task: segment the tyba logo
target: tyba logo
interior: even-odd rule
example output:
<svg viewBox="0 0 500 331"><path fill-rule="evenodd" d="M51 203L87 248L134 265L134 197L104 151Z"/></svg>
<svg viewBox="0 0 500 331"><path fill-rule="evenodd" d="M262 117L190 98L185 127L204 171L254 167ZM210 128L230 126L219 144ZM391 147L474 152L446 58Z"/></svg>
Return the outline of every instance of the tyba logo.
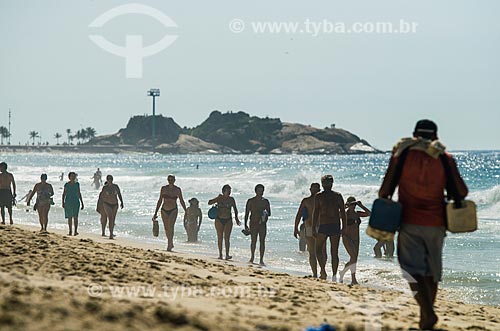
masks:
<svg viewBox="0 0 500 331"><path fill-rule="evenodd" d="M143 58L151 56L160 52L172 44L178 37L177 35L166 35L159 41L149 46L143 47L143 35L126 35L126 39L125 46L120 46L112 43L100 35L89 35L90 39L101 48L110 53L125 58L126 64L126 78L142 78L143 70ZM177 27L177 24L169 17L157 9L144 5L135 3L131 3L113 8L102 14L93 21L88 27L97 28L101 27L111 20L117 17L128 14L139 14L149 16L156 19L166 27Z"/></svg>

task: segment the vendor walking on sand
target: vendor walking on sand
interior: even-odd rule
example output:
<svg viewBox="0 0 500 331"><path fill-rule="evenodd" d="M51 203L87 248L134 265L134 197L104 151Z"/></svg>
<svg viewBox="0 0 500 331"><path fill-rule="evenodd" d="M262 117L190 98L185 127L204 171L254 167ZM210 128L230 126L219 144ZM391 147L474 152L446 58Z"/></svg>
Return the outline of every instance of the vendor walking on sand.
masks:
<svg viewBox="0 0 500 331"><path fill-rule="evenodd" d="M454 158L450 154L446 153L444 145L438 140L436 123L429 120L421 120L416 123L412 138L404 138L394 147L382 185L379 191L379 198L385 198L392 196L394 188L393 182L400 161L404 163L398 185L399 202L402 206L402 222L398 231L398 240L397 244L399 264L404 271L410 287L420 308L420 315L419 328L425 330L433 330L438 320L434 307L438 290L438 284L442 276L442 254L445 235L445 188L450 196L449 184L453 182L456 189L456 194L455 198L462 199L468 195L468 188L461 177ZM450 173L448 178L447 171Z"/></svg>
<svg viewBox="0 0 500 331"><path fill-rule="evenodd" d="M306 240L308 253L309 253L309 262L312 272L314 278L318 277L317 276L317 261L315 247L315 238L311 235L313 235L313 231L312 216L314 208L314 200L316 195L320 190L320 183L312 183L310 187L310 191L311 195L303 199L301 203L297 212L295 220L294 233L295 238L303 235L300 234L299 227L301 217L304 221L304 225L305 229L304 234Z"/></svg>
<svg viewBox="0 0 500 331"><path fill-rule="evenodd" d="M263 197L264 191L264 187L261 183L255 186L255 197L251 198L247 201L245 212L245 229L250 231L251 237L251 257L248 263L254 263L255 252L256 248L257 238L260 242L260 265L264 266L265 241L267 233L267 222L268 218L271 214L270 204L268 200ZM248 220L250 217L250 225L248 228Z"/></svg>
<svg viewBox="0 0 500 331"><path fill-rule="evenodd" d="M198 241L198 233L200 229L202 221L202 212L199 206L199 202L197 198L192 198L187 201L191 205L187 209L184 215L184 227L186 231L187 235L187 242L194 243Z"/></svg>
<svg viewBox="0 0 500 331"><path fill-rule="evenodd" d="M359 253L360 238L359 235L359 226L361 222L361 217L369 217L371 214L370 210L363 205L361 201L356 201L355 197L350 196L346 201L346 225L342 234L342 241L344 246L350 257L350 260L345 265L344 269L339 272L340 276L339 281L342 282L345 274L349 269L351 272L351 285L357 285L358 283L356 277L356 266ZM363 211L355 211L358 205Z"/></svg>
<svg viewBox="0 0 500 331"><path fill-rule="evenodd" d="M12 174L7 171L8 166L5 162L1 162L0 165L0 211L2 220L1 224L5 224L5 208L7 208L9 215L10 224L13 224L12 211L13 202L16 197L16 186L14 178Z"/></svg>
<svg viewBox="0 0 500 331"><path fill-rule="evenodd" d="M223 239L225 246L226 260L232 259L232 257L229 253L230 249L230 238L233 226L232 213L231 209L233 209L236 223L238 226L242 224L239 220L237 207L234 198L230 196L232 188L227 184L222 187L222 194L220 194L215 198L208 201L208 205L217 204L218 209L218 213L215 219L215 226L217 233L219 255L219 259L223 259L222 249Z"/></svg>
<svg viewBox="0 0 500 331"><path fill-rule="evenodd" d="M37 196L37 199L34 207L37 211L39 216L39 220L41 227L40 232L47 232L48 218L50 207L53 203L53 198L54 192L53 188L51 184L47 183L47 175L42 173L41 177L41 181L34 186L27 198L27 206L31 206L30 205L31 200L36 192Z"/></svg>
<svg viewBox="0 0 500 331"><path fill-rule="evenodd" d="M62 198L62 206L65 212L65 216L68 220L69 231L68 236L74 235L74 236L78 235L78 221L79 209L84 210L84 204L80 190L80 186L76 179L77 175L75 172L71 172L68 174L69 182L65 183ZM74 225L74 232L73 229L73 223Z"/></svg>
<svg viewBox="0 0 500 331"><path fill-rule="evenodd" d="M101 193L99 197L101 200L101 213L104 213L104 225L102 225L103 229L103 234L105 234L105 227L107 222L109 226L109 230L110 234L109 239L114 239L114 229L116 217L119 205L118 200L120 201L120 208L123 209L123 201L121 193L119 186L113 183L113 175L107 175L106 179L106 183L103 187Z"/></svg>
<svg viewBox="0 0 500 331"><path fill-rule="evenodd" d="M170 174L167 178L168 184L162 187L160 191L160 194L153 217L153 221L157 219L160 208L161 206L161 215L167 239L167 251L172 251L173 247L174 228L178 213L177 199L178 199L185 213L187 209L183 198L181 189L175 185L175 176Z"/></svg>

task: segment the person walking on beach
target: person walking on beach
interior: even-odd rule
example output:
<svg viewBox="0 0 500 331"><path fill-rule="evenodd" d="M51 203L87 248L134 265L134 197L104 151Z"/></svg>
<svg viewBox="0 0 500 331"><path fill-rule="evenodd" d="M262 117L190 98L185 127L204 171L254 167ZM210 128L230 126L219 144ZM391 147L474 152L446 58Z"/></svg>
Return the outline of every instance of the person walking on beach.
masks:
<svg viewBox="0 0 500 331"><path fill-rule="evenodd" d="M426 330L433 329L438 320L433 307L435 302L439 282L442 275L442 253L445 234L445 200L444 191L449 180L454 182L459 198L464 198L468 193L468 189L460 175L453 157L445 152L445 148L438 139L437 132L437 125L429 120L419 120L416 125L412 138L404 138L394 147L385 177L379 192L379 198L387 198L392 195L393 181L399 161L404 163L399 181L399 201L402 205L402 223L399 229L397 246L399 263L420 307L420 316L419 327ZM451 178L447 178L444 163L450 170Z"/></svg>
<svg viewBox="0 0 500 331"><path fill-rule="evenodd" d="M69 172L68 176L69 182L65 183L62 198L62 206L65 212L65 216L68 220L69 231L68 236L74 235L74 236L78 235L78 221L79 209L84 210L84 204L80 190L80 185L76 180L77 176L75 172ZM73 223L74 225L74 232L73 229Z"/></svg>
<svg viewBox="0 0 500 331"><path fill-rule="evenodd" d="M159 210L161 206L161 216L166 234L167 240L167 251L172 251L173 247L174 228L178 213L177 199L178 199L185 213L187 208L184 201L181 188L175 185L175 176L169 175L167 178L168 184L162 187L160 191L160 194L153 217L153 221L157 220Z"/></svg>
<svg viewBox="0 0 500 331"><path fill-rule="evenodd" d="M187 209L184 215L184 227L186 231L187 235L187 242L198 242L198 233L200 229L202 221L202 212L199 206L199 202L197 198L192 198L188 201L190 205Z"/></svg>
<svg viewBox="0 0 500 331"><path fill-rule="evenodd" d="M103 187L100 195L101 203L101 212L103 212L105 216L104 225L102 225L103 229L103 234L105 234L105 229L106 223L108 223L109 229L110 234L109 239L114 239L114 229L116 217L119 205L118 200L120 201L120 207L122 210L124 206L121 192L119 186L113 183L113 175L106 175L106 183Z"/></svg>
<svg viewBox="0 0 500 331"><path fill-rule="evenodd" d="M316 239L316 253L318 262L320 266L320 279L326 279L327 275L325 267L327 261L326 244L328 237L330 240L331 249L332 269L333 273L332 280L335 281L339 263L338 251L340 240L340 236L346 225L346 215L344 207L344 201L341 194L332 190L334 180L331 175L326 175L321 178L321 183L323 187L323 192L317 194L315 198L315 205L312 219L313 225L313 235Z"/></svg>
<svg viewBox="0 0 500 331"><path fill-rule="evenodd" d="M208 205L217 204L218 213L215 222L215 226L217 234L219 254L219 259L223 259L222 248L223 240L225 245L226 260L232 259L232 257L229 253L230 249L230 238L233 226L232 213L231 209L234 210L234 217L237 225L240 226L241 224L238 217L238 212L235 200L232 196L230 196L232 190L231 186L226 184L222 188L222 194L220 194L215 198L208 201Z"/></svg>
<svg viewBox="0 0 500 331"><path fill-rule="evenodd" d="M100 221L102 232L101 236L104 237L106 236L105 232L107 224L107 216L104 210L103 205L103 192L102 190L99 194L96 209L97 213L101 214L100 215ZM108 183L106 182L103 184L105 185Z"/></svg>
<svg viewBox="0 0 500 331"><path fill-rule="evenodd" d="M37 196L34 208L38 212L41 228L40 232L47 232L48 218L50 207L53 203L53 198L54 192L53 188L51 184L47 183L47 175L42 173L41 177L41 181L34 186L33 190L31 190L29 195L27 198L27 206L31 206L30 205L31 200L36 192Z"/></svg>
<svg viewBox="0 0 500 331"><path fill-rule="evenodd" d="M7 171L8 166L5 162L1 162L0 165L0 212L2 220L1 224L5 224L5 209L6 207L9 214L10 225L13 225L12 210L13 203L16 197L16 186L13 174L12 174Z"/></svg>
<svg viewBox="0 0 500 331"><path fill-rule="evenodd" d="M370 210L363 205L361 201L356 201L355 197L350 196L346 201L346 225L342 234L342 241L344 246L350 257L350 260L345 265L343 270L339 272L340 276L339 281L342 282L345 274L349 269L351 272L351 284L355 285L359 284L356 278L356 266L359 253L360 238L359 235L359 226L361 222L361 217L369 217L371 214ZM355 211L358 205L363 211Z"/></svg>
<svg viewBox="0 0 500 331"><path fill-rule="evenodd" d="M254 263L255 252L256 248L257 238L260 242L260 265L264 267L265 240L267 233L267 221L269 216L271 216L271 210L269 200L263 197L265 187L261 184L257 184L255 187L255 197L248 199L246 204L245 215L245 229L250 232L251 238L251 256L249 263ZM248 220L250 218L250 225L248 228Z"/></svg>
<svg viewBox="0 0 500 331"><path fill-rule="evenodd" d="M313 236L313 228L312 217L314 209L314 203L316 194L320 191L320 183L312 183L309 190L310 190L311 195L303 199L300 205L295 218L295 222L294 233L295 238L304 236L306 241L306 245L309 255L309 262L314 278L318 277L317 276L317 259L316 254L315 239ZM300 233L299 227L300 219L302 218L304 222L303 224L305 229L304 234Z"/></svg>

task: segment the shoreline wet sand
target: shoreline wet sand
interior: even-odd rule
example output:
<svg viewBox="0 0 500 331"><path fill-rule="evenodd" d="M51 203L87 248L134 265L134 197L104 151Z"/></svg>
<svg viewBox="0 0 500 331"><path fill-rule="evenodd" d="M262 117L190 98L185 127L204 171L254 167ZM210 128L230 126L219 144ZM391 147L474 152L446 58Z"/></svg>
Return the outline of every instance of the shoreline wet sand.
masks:
<svg viewBox="0 0 500 331"><path fill-rule="evenodd" d="M303 330L309 326L319 326L324 320L340 330L366 330L368 325L373 330L407 330L418 325L418 307L409 293L381 290L360 286L351 286L271 271L261 268L178 253L169 253L118 238L113 241L90 234L82 233L76 237L67 237L58 233L40 234L35 226L0 226L0 329L5 330L198 330ZM500 307L467 304L439 299L442 295L438 294L437 311L440 320L437 327L446 330L498 330L500 326Z"/></svg>

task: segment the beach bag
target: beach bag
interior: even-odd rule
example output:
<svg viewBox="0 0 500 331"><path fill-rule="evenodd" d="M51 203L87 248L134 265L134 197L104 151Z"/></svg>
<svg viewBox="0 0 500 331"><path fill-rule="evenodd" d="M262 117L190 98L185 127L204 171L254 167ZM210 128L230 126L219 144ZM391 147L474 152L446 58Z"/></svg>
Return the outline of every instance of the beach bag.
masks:
<svg viewBox="0 0 500 331"><path fill-rule="evenodd" d="M215 220L217 218L218 214L218 207L219 206L215 205L211 207L208 212L208 217L211 219Z"/></svg>
<svg viewBox="0 0 500 331"><path fill-rule="evenodd" d="M447 230L453 233L473 232L477 230L477 216L476 205L473 201L469 200L463 200L458 206L453 202L449 202L446 207L447 222Z"/></svg>
<svg viewBox="0 0 500 331"><path fill-rule="evenodd" d="M455 179L453 176L446 156L442 155L441 160L443 164L447 178L447 191L453 199L446 204L446 227L449 232L456 233L473 232L477 230L478 225L476 204L470 200L464 200L459 197Z"/></svg>
<svg viewBox="0 0 500 331"><path fill-rule="evenodd" d="M375 239L385 241L390 241L394 240L394 234L399 228L401 223L402 205L397 202L392 200L392 197L400 179L406 157L408 153L408 149L406 149L400 155L394 176L390 188L390 196L387 198L379 198L374 201L368 225L366 231L367 235Z"/></svg>
<svg viewBox="0 0 500 331"><path fill-rule="evenodd" d="M153 223L153 235L154 237L158 237L159 235L159 222L156 220L154 220Z"/></svg>

